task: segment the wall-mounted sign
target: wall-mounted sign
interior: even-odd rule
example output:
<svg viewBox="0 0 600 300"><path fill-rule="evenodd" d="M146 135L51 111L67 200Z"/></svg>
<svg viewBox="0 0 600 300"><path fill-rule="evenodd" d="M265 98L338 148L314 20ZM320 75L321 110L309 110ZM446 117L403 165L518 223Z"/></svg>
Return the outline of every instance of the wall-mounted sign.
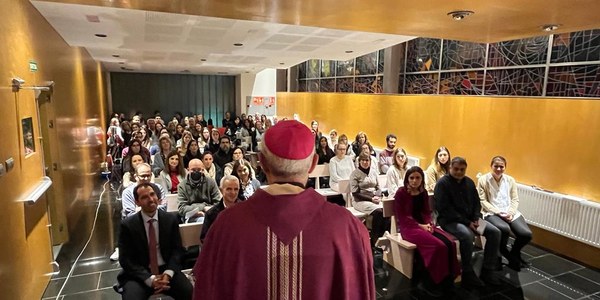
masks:
<svg viewBox="0 0 600 300"><path fill-rule="evenodd" d="M275 97L273 96L253 96L252 99L252 105L259 106L271 106L275 104Z"/></svg>
<svg viewBox="0 0 600 300"><path fill-rule="evenodd" d="M36 72L38 69L37 63L33 60L29 62L29 67L31 72Z"/></svg>

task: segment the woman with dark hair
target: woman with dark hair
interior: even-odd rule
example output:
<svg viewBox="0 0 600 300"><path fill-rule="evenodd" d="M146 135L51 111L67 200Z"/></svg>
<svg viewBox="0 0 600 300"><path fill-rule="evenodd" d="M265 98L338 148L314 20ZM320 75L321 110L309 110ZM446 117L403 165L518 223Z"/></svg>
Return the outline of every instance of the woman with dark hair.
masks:
<svg viewBox="0 0 600 300"><path fill-rule="evenodd" d="M232 174L240 180L240 187L239 194L238 198L242 200L246 200L260 188L260 182L255 178L253 176L251 172L252 168L250 164L246 161L242 160L239 160L234 163L233 168Z"/></svg>
<svg viewBox="0 0 600 300"><path fill-rule="evenodd" d="M175 133L173 134L173 138L177 141L181 139L183 134L185 130L184 125L180 124L177 124L175 127Z"/></svg>
<svg viewBox="0 0 600 300"><path fill-rule="evenodd" d="M394 196L399 187L403 186L404 181L407 168L407 157L406 152L403 148L398 148L394 150L392 155L393 159L393 165L388 170L386 174L387 180L387 188L390 198Z"/></svg>
<svg viewBox="0 0 600 300"><path fill-rule="evenodd" d="M329 163L329 162L335 155L333 151L329 147L327 139L324 135L319 139L319 143L317 149L316 148L319 159L318 160L318 164L322 164Z"/></svg>
<svg viewBox="0 0 600 300"><path fill-rule="evenodd" d="M500 248L500 252L509 262L508 266L513 270L520 271L522 265L528 265L521 257L521 249L531 241L532 237L532 233L518 209L519 199L516 183L513 177L504 174L507 162L505 158L501 156L495 156L491 162L491 172L484 175L479 178L477 186L483 214L485 220L497 227L501 231ZM508 251L507 244L511 231L515 234L515 239L510 252Z"/></svg>
<svg viewBox="0 0 600 300"><path fill-rule="evenodd" d="M429 276L420 281L418 288L433 297L441 297L443 293L443 287L451 288L455 279L460 273L460 266L457 259L456 246L453 238L442 230L435 227L432 221L432 211L429 204L429 198L424 186L424 172L420 167L416 166L407 170L404 179L404 186L400 187L395 195L394 208L398 230L403 239L415 244Z"/></svg>
<svg viewBox="0 0 600 300"><path fill-rule="evenodd" d="M124 154L122 163L123 173L132 171L134 171L130 169L130 165L131 157L136 154L140 154L143 158L145 162L149 162L151 157L148 149L142 146L141 142L137 139L132 139L128 147L123 150Z"/></svg>
<svg viewBox="0 0 600 300"><path fill-rule="evenodd" d="M220 183L221 178L223 177L223 173L221 168L217 165L214 162L213 154L209 151L207 151L202 154L202 161L205 167L205 174L206 176L211 178L217 182L218 183Z"/></svg>
<svg viewBox="0 0 600 300"><path fill-rule="evenodd" d="M217 128L213 128L210 133L210 142L208 142L208 150L212 153L214 154L215 153L220 149L220 133Z"/></svg>
<svg viewBox="0 0 600 300"><path fill-rule="evenodd" d="M195 140L191 140L189 144L185 155L183 159L184 166L187 170L189 163L192 159L200 159L200 161L202 157L202 153L199 149L198 142Z"/></svg>
<svg viewBox="0 0 600 300"><path fill-rule="evenodd" d="M128 167L129 171L125 172L123 176L123 183L122 181L123 188L127 188L130 185L135 183L136 182L135 175L135 169L139 164L143 163L147 163L147 162L143 157L142 155L138 154L133 154L128 161Z"/></svg>
<svg viewBox="0 0 600 300"><path fill-rule="evenodd" d="M164 165L164 169L160 172L161 184L164 190L170 193L177 193L177 189L178 185L186 176L186 172L183 163L183 159L179 155L178 150L172 150L165 156Z"/></svg>
<svg viewBox="0 0 600 300"><path fill-rule="evenodd" d="M378 173L376 168L371 167L372 157L365 153L361 153L357 160L359 161L358 168L353 171L350 176L350 186L352 195L354 199L353 207L360 212L373 216L371 238L371 246L373 246L379 237L383 236L384 232L390 229L390 224L389 218L384 218L383 210L379 204L381 200L381 189L378 182Z"/></svg>
<svg viewBox="0 0 600 300"><path fill-rule="evenodd" d="M319 130L319 125L318 121L314 120L312 121L311 122L311 131L313 134L315 138L315 147L318 147L319 145L319 141L322 136L322 134Z"/></svg>
<svg viewBox="0 0 600 300"><path fill-rule="evenodd" d="M443 146L438 148L433 159L431 163L425 172L425 186L428 193L433 193L436 184L439 179L448 173L451 158L449 150Z"/></svg>
<svg viewBox="0 0 600 300"><path fill-rule="evenodd" d="M358 132L355 138L355 141L351 144L353 152L354 152L355 156L359 156L361 152L361 146L366 143L368 143L368 138L365 132L361 131L359 132Z"/></svg>
<svg viewBox="0 0 600 300"><path fill-rule="evenodd" d="M122 121L120 127L121 125L121 132L124 143L124 145L128 145L132 137L132 133L133 133L130 122L128 121Z"/></svg>

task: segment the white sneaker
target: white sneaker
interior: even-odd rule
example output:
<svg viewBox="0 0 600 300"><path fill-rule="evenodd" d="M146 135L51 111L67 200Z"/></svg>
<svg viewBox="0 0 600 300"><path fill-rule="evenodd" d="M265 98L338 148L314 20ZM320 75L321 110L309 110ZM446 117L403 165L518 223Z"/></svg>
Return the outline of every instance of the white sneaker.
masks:
<svg viewBox="0 0 600 300"><path fill-rule="evenodd" d="M110 257L110 260L113 261L118 261L119 259L119 249L118 246Z"/></svg>

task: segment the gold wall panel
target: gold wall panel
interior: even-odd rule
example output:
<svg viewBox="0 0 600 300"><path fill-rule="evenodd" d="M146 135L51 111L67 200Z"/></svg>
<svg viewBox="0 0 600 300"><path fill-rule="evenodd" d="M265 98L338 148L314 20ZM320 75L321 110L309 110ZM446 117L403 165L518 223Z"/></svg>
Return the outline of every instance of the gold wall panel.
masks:
<svg viewBox="0 0 600 300"><path fill-rule="evenodd" d="M84 49L69 47L27 0L5 1L5 9L0 11L0 43L3 47L0 64L0 113L4 121L0 129L3 144L0 148L0 162L12 157L15 161L14 168L0 178L2 209L0 213L0 227L4 228L0 250L0 288L3 292L2 299L40 299L49 280L52 257L47 206L54 210L53 225L62 227L62 231L56 233L54 239L63 242L67 240L69 227L77 217L77 212L70 210L75 201L87 201L97 176L92 176L103 150L94 133L104 127L104 99L102 75L99 64L93 61ZM44 137L48 149L47 164L56 163L57 170L49 173L55 182L48 194L32 205L19 201L42 177L44 156L40 134L35 96L32 90L22 90L15 94L10 90L11 77L22 77L28 85L40 85L49 80L55 81L54 93L48 109L44 109L47 118L53 121L54 126L48 137ZM21 118L32 117L36 152L25 157L21 129ZM28 63L32 60L38 63L38 72L30 72ZM91 128L91 123L99 128ZM41 126L48 126L46 122Z"/></svg>
<svg viewBox="0 0 600 300"><path fill-rule="evenodd" d="M576 195L600 203L600 187L597 173L600 168L597 151L600 146L600 100L485 97L379 95L328 93L278 93L277 113L280 118L298 113L302 121L308 124L313 119L319 120L322 132L328 132L333 128L337 129L339 134L346 133L352 141L359 130L365 131L373 144L379 147L385 147L385 137L387 133L395 133L398 137L397 146L405 148L409 155L421 158L421 167L427 168L438 146L447 146L453 156L464 156L468 162L468 175L474 179L478 172L488 172L490 160L494 155L502 155L508 159L507 172L519 182L536 186L562 193Z"/></svg>

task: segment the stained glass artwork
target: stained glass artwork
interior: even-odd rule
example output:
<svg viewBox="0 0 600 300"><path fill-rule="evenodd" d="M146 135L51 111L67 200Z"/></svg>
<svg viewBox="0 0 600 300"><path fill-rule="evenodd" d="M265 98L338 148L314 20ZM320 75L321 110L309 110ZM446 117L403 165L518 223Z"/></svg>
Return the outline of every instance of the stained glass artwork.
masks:
<svg viewBox="0 0 600 300"><path fill-rule="evenodd" d="M418 38L408 41L407 48L408 54L407 52L406 72L412 72L431 71L439 69L441 44L441 39Z"/></svg>
<svg viewBox="0 0 600 300"><path fill-rule="evenodd" d="M335 79L333 78L329 79L321 79L320 82L320 92L335 92Z"/></svg>
<svg viewBox="0 0 600 300"><path fill-rule="evenodd" d="M382 93L383 91L382 86L382 82L381 77L377 76L367 77L357 77L355 80L355 84L354 93Z"/></svg>
<svg viewBox="0 0 600 300"><path fill-rule="evenodd" d="M312 59L307 61L308 67L307 74L307 78L319 78L320 74L320 60L316 59Z"/></svg>
<svg viewBox="0 0 600 300"><path fill-rule="evenodd" d="M355 78L352 77L348 78L337 78L336 81L336 92L343 92L352 93L354 90L354 79Z"/></svg>
<svg viewBox="0 0 600 300"><path fill-rule="evenodd" d="M439 94L466 95L483 95L484 77L484 71L465 71L463 72L442 73L440 81Z"/></svg>
<svg viewBox="0 0 600 300"><path fill-rule="evenodd" d="M486 44L451 40L443 40L442 61L442 70L482 68L485 66L485 58Z"/></svg>
<svg viewBox="0 0 600 300"><path fill-rule="evenodd" d="M588 61L600 61L600 29L590 30L559 34L555 35L553 41L551 59L551 63L577 62Z"/></svg>
<svg viewBox="0 0 600 300"><path fill-rule="evenodd" d="M403 74L402 73L399 77L398 88L398 93L401 94L405 94L404 83L404 79L405 79Z"/></svg>
<svg viewBox="0 0 600 300"><path fill-rule="evenodd" d="M298 83L298 92L306 92L307 90L307 81L305 80L299 80Z"/></svg>
<svg viewBox="0 0 600 300"><path fill-rule="evenodd" d="M382 74L384 71L384 58L385 50L383 49L378 51L378 68L377 72L378 74Z"/></svg>
<svg viewBox="0 0 600 300"><path fill-rule="evenodd" d="M544 68L525 68L523 69L512 69L488 70L485 82L485 95L499 95L522 96L542 96L544 76Z"/></svg>
<svg viewBox="0 0 600 300"><path fill-rule="evenodd" d="M600 97L600 65L580 65L576 66L571 66L549 67L548 80L546 91L546 96L567 97Z"/></svg>
<svg viewBox="0 0 600 300"><path fill-rule="evenodd" d="M306 67L307 63L305 62L298 64L298 77L299 79L303 79L306 78Z"/></svg>
<svg viewBox="0 0 600 300"><path fill-rule="evenodd" d="M335 75L335 61L327 60L321 60L321 77L334 77Z"/></svg>
<svg viewBox="0 0 600 300"><path fill-rule="evenodd" d="M307 91L310 92L319 92L320 88L319 81L319 79L316 79L312 80L307 80Z"/></svg>
<svg viewBox="0 0 600 300"><path fill-rule="evenodd" d="M519 65L525 66L528 65L542 64L546 64L548 45L548 36L538 36L530 38L494 43L489 43L488 62L487 67L520 66Z"/></svg>
<svg viewBox="0 0 600 300"><path fill-rule="evenodd" d="M354 75L354 59L350 59L352 60L342 61L337 61L336 64L336 76L350 76Z"/></svg>
<svg viewBox="0 0 600 300"><path fill-rule="evenodd" d="M405 94L437 94L437 89L439 77L438 73L431 73L427 74L422 74L406 75L405 79Z"/></svg>
<svg viewBox="0 0 600 300"><path fill-rule="evenodd" d="M378 53L376 51L356 58L356 74L354 75L367 75L376 74L378 65L377 64Z"/></svg>

